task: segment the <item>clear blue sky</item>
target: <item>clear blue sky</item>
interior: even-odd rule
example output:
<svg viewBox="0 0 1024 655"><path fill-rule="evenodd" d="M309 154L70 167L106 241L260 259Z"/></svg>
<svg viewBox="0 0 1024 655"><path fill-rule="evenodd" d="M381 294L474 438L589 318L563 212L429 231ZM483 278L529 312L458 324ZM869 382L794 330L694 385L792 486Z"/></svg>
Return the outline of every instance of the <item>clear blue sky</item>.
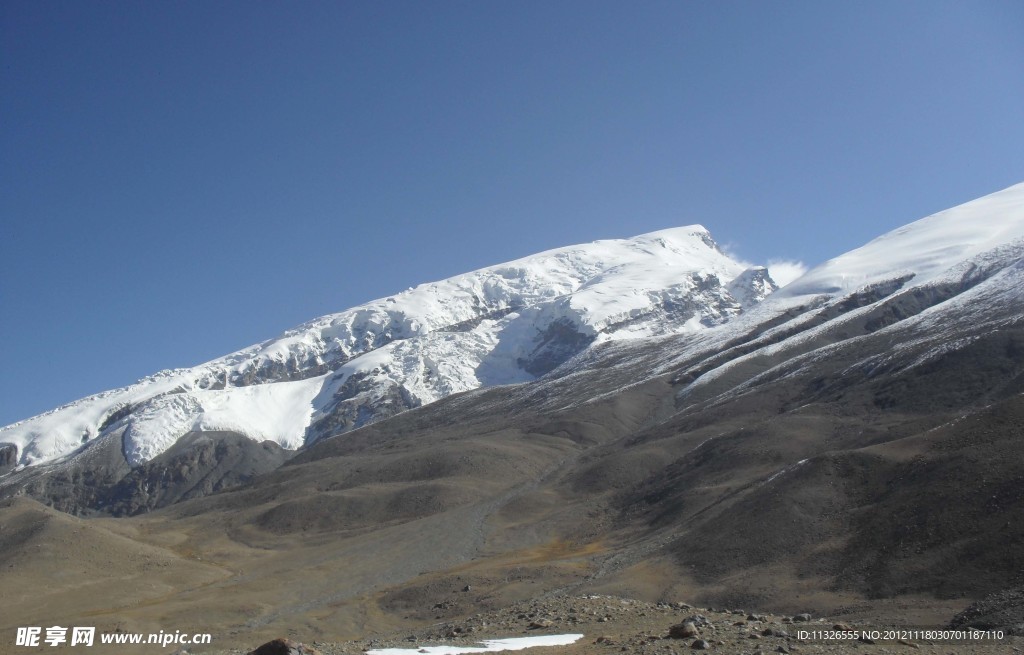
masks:
<svg viewBox="0 0 1024 655"><path fill-rule="evenodd" d="M415 285L548 248L693 223L706 225L718 241L750 262L782 257L814 264L911 220L1024 180L1024 2L1009 1L760 2L443 1L431 2L48 2L0 2L0 426L91 393L120 386L159 369L193 365L269 338L301 322Z"/></svg>

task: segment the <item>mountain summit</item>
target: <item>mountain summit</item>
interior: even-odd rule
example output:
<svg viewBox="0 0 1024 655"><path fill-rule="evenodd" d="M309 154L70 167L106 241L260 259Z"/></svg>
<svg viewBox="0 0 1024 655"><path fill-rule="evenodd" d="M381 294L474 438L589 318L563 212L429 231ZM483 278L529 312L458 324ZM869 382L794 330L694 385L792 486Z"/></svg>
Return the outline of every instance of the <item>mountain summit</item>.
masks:
<svg viewBox="0 0 1024 655"><path fill-rule="evenodd" d="M276 338L192 368L159 372L127 387L94 395L0 430L0 444L7 444L9 465L19 468L61 461L107 435L118 435L127 464L137 467L164 452L187 434L228 432L294 450L328 435L343 432L455 393L486 386L529 381L550 372L591 345L605 341L700 331L726 322L777 289L765 268L747 269L723 253L705 228L695 225L651 233L628 239L602 241L552 250L415 288L308 322Z"/></svg>

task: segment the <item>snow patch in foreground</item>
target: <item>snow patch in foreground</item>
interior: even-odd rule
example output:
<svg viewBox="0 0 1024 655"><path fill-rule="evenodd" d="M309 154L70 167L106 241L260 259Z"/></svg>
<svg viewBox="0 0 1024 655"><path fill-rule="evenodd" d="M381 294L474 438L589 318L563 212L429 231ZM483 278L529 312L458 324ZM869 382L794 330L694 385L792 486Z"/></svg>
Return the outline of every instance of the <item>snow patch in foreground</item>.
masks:
<svg viewBox="0 0 1024 655"><path fill-rule="evenodd" d="M395 648L378 649L367 651L367 655L405 655L417 653L428 653L434 655L454 655L464 653L476 653L521 650L533 647L570 645L583 638L584 634L564 634L490 640L484 640L481 647L435 646L409 649Z"/></svg>

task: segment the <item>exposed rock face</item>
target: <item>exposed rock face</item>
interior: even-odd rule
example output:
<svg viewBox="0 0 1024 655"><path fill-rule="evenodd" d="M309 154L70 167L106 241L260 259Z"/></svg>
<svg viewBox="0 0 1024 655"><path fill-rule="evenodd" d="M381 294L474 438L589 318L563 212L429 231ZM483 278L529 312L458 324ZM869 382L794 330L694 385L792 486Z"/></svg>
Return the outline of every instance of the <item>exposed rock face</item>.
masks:
<svg viewBox="0 0 1024 655"><path fill-rule="evenodd" d="M727 289L730 295L745 309L753 306L762 301L770 294L778 289L778 285L771 277L766 267L754 267L746 270L728 284Z"/></svg>
<svg viewBox="0 0 1024 655"><path fill-rule="evenodd" d="M194 432L183 437L170 449L153 460L135 468L115 484L108 487L101 495L104 511L120 516L137 514L180 501L207 495L248 482L279 467L293 454L270 441L259 443L241 435L228 432Z"/></svg>
<svg viewBox="0 0 1024 655"><path fill-rule="evenodd" d="M420 401L416 398L402 385L389 381L382 383L380 379L372 373L357 373L350 376L339 387L323 410L321 418L314 420L307 431L307 443L314 443L325 436L340 434L389 417L421 405Z"/></svg>
<svg viewBox="0 0 1024 655"><path fill-rule="evenodd" d="M191 434L180 440L174 447L153 460L135 468L129 467L121 452L120 434L115 432L91 445L82 455L66 463L28 471L24 479L8 481L8 490L21 489L35 497L44 499L55 508L72 514L87 515L97 511L117 516L134 515L176 502L209 494L244 483L277 468L293 454L272 442L257 443L241 435L220 432Z"/></svg>
<svg viewBox="0 0 1024 655"><path fill-rule="evenodd" d="M534 341L537 345L529 355L518 360L519 366L532 375L539 377L553 370L590 345L595 337L591 335L586 335L578 331L572 322L563 319L551 323L535 337Z"/></svg>
<svg viewBox="0 0 1024 655"><path fill-rule="evenodd" d="M131 471L122 453L122 430L115 430L94 441L70 462L39 468L32 467L0 481L0 491L7 495L16 495L23 493L42 500L55 509L72 514L86 515L104 511L105 491Z"/></svg>
<svg viewBox="0 0 1024 655"><path fill-rule="evenodd" d="M0 444L0 475L4 475L14 469L17 464L17 458L18 450L16 446L12 444Z"/></svg>
<svg viewBox="0 0 1024 655"><path fill-rule="evenodd" d="M335 369L348 359L344 357L336 357L326 362L316 355L311 355L303 359L293 356L284 361L269 360L260 362L256 365L246 367L240 372L229 375L228 382L231 386L246 386L276 382L304 380L316 377ZM209 389L224 389L224 381L214 379Z"/></svg>

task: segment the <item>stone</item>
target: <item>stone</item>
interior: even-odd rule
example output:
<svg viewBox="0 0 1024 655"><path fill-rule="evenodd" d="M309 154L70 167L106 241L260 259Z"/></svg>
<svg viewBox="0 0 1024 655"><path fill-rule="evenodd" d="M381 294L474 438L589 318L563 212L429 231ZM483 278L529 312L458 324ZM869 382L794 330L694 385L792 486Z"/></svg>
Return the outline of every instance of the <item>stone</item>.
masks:
<svg viewBox="0 0 1024 655"><path fill-rule="evenodd" d="M695 624L691 621L685 621L685 622L671 626L669 629L669 638L678 639L684 639L698 636L699 632Z"/></svg>
<svg viewBox="0 0 1024 655"><path fill-rule="evenodd" d="M279 638L261 645L252 651L247 655L320 655L319 651L313 648L286 638Z"/></svg>
<svg viewBox="0 0 1024 655"><path fill-rule="evenodd" d="M683 620L683 622L692 622L695 626L700 627L706 626L710 624L709 620L702 614L695 614Z"/></svg>
<svg viewBox="0 0 1024 655"><path fill-rule="evenodd" d="M710 648L710 643L702 639L699 639L694 641L691 645L691 649L701 650L705 650Z"/></svg>

